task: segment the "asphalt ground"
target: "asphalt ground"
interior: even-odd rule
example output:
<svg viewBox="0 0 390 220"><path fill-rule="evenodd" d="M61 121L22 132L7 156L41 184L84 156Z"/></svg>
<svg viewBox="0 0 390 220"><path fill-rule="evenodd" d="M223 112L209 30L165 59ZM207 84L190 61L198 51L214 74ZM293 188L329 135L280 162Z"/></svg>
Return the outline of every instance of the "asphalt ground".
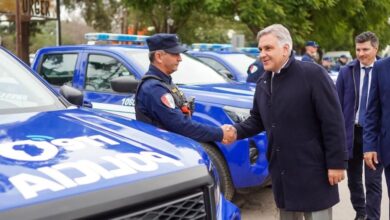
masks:
<svg viewBox="0 0 390 220"><path fill-rule="evenodd" d="M238 193L238 194L233 201L236 205L240 207L243 220L278 220L278 211L275 205L271 187L265 188L253 188L253 189ZM353 220L355 216L355 212L352 207L350 200L350 195L347 184L347 178L339 184L340 199L341 201L335 206L333 208L333 220ZM386 183L384 175L382 181L382 193L381 216L381 220L389 220L389 201L388 197Z"/></svg>

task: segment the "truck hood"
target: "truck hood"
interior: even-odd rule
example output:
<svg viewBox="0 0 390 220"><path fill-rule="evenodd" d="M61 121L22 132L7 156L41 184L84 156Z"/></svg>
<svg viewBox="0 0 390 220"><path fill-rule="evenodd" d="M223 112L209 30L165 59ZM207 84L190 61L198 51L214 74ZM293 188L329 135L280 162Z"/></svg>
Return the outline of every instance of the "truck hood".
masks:
<svg viewBox="0 0 390 220"><path fill-rule="evenodd" d="M254 84L242 83L237 83L233 82L231 83L208 84L196 85L180 85L180 87L186 95L187 97L194 96L196 99L196 101L213 103L220 105L227 105L240 107L251 108L253 104L253 98L255 90Z"/></svg>
<svg viewBox="0 0 390 220"><path fill-rule="evenodd" d="M68 109L64 110L48 112L16 114L1 116L0 124L0 211L53 200L99 190L149 179L158 176L171 175L176 172L205 166L205 156L200 146L194 141L153 127L142 123L98 111L75 109Z"/></svg>

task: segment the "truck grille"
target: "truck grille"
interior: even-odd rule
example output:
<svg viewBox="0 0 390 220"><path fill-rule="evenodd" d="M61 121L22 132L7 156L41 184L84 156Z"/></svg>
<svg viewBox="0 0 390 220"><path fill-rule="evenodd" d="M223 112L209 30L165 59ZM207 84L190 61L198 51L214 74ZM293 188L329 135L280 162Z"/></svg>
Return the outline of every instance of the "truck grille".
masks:
<svg viewBox="0 0 390 220"><path fill-rule="evenodd" d="M122 215L112 219L119 220L177 220L186 219L190 220L207 219L207 211L205 205L205 200L203 192L199 192L194 194L164 202L152 207L148 207L139 211L130 214Z"/></svg>

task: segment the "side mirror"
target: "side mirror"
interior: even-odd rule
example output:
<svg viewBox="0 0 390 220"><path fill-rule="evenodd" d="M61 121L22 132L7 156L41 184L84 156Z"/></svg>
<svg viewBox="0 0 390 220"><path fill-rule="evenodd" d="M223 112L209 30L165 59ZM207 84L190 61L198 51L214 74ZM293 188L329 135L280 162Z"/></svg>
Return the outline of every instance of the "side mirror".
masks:
<svg viewBox="0 0 390 220"><path fill-rule="evenodd" d="M84 96L83 98L83 93L79 90L67 85L64 85L60 87L60 91L59 91L62 96L71 103L78 106L83 106L83 102Z"/></svg>
<svg viewBox="0 0 390 220"><path fill-rule="evenodd" d="M132 77L128 76L121 76L123 77L118 77L112 80L111 81L111 88L115 91L121 93L135 93L140 82L141 81L136 80Z"/></svg>
<svg viewBox="0 0 390 220"><path fill-rule="evenodd" d="M220 73L224 75L229 79L233 80L234 78L234 76L230 71L226 70L219 70Z"/></svg>

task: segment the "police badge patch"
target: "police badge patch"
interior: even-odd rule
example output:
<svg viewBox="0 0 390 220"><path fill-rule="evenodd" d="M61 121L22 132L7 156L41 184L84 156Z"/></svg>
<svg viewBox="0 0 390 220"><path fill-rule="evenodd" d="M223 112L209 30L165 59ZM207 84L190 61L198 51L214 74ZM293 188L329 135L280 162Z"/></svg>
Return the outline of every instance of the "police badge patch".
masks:
<svg viewBox="0 0 390 220"><path fill-rule="evenodd" d="M255 65L251 65L249 69L249 73L253 73L257 71L258 69L259 68Z"/></svg>
<svg viewBox="0 0 390 220"><path fill-rule="evenodd" d="M173 109L175 108L175 104L173 96L169 93L167 93L163 95L162 94L161 99L162 103L169 108Z"/></svg>

